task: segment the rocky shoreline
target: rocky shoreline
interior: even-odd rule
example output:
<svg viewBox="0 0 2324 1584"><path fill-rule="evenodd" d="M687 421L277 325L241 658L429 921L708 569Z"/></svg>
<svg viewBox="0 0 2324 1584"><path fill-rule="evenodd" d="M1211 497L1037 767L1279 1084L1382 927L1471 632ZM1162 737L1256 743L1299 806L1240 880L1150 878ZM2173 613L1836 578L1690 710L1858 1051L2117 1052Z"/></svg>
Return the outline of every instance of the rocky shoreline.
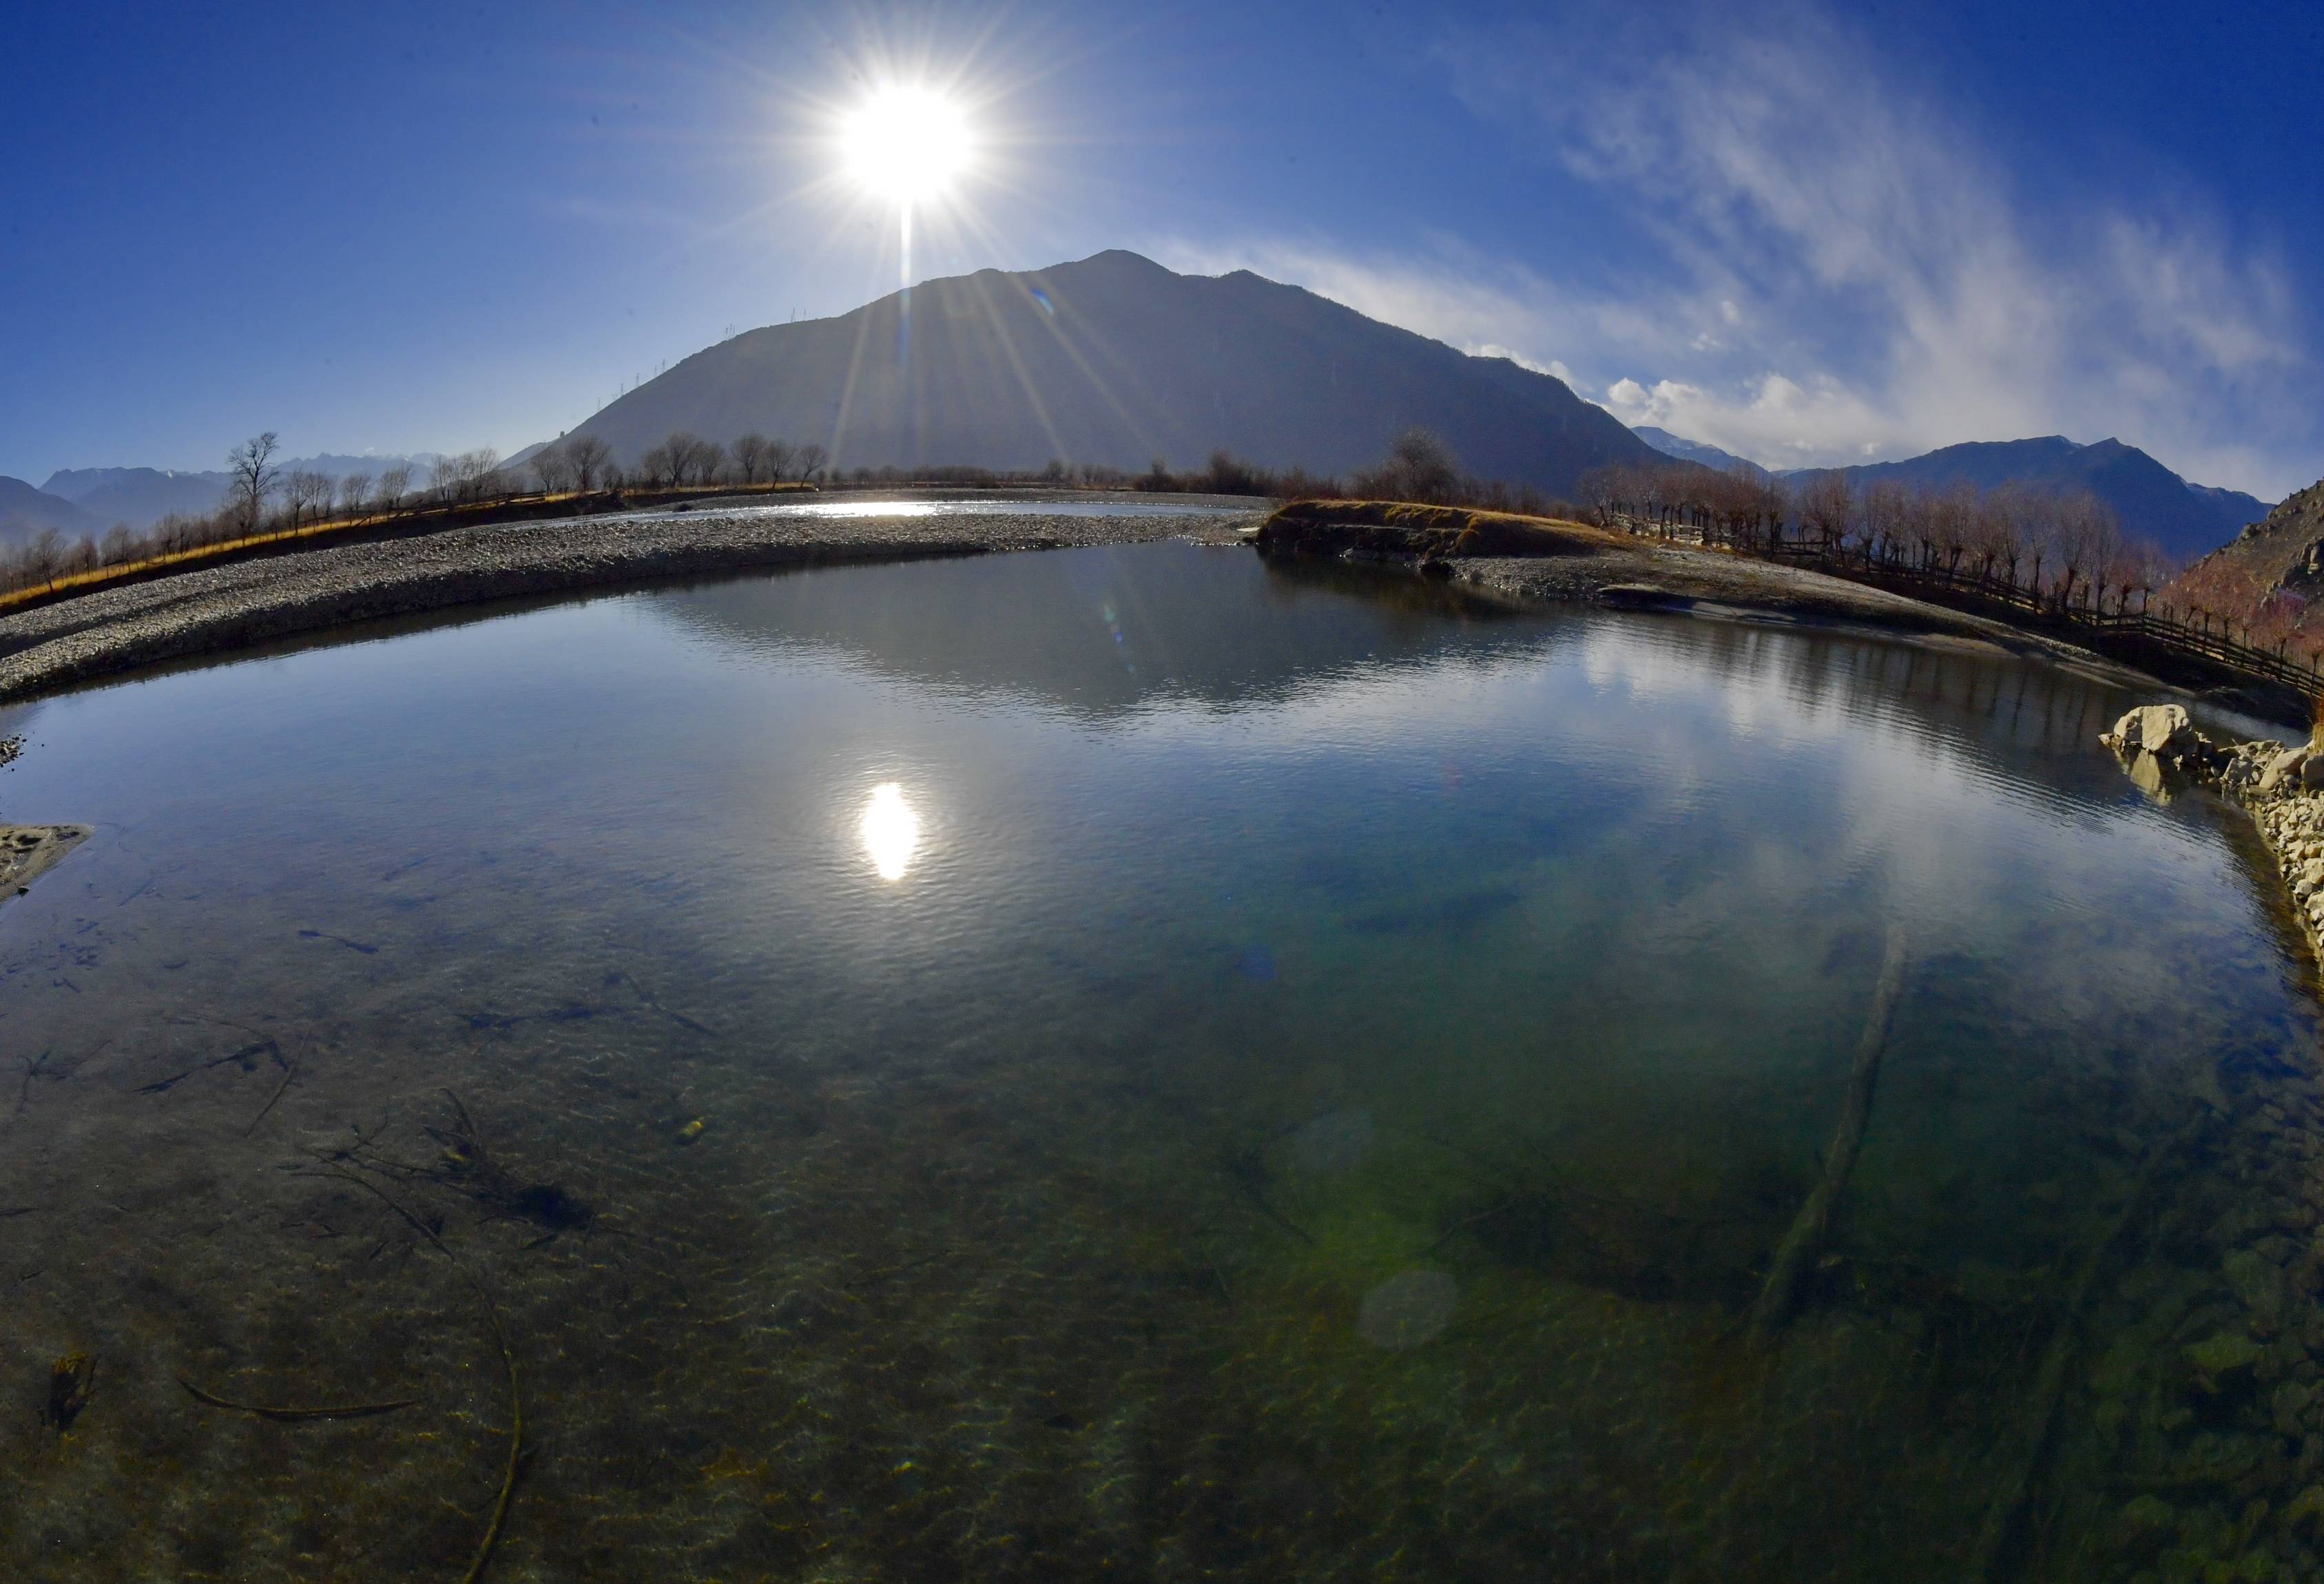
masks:
<svg viewBox="0 0 2324 1584"><path fill-rule="evenodd" d="M2130 711L2099 741L2117 756L2134 784L2160 801L2193 786L2205 787L2246 809L2283 880L2288 901L2319 963L2324 965L2324 744L2314 738L2295 747L2267 739L2216 744L2196 729L2183 706L2156 704Z"/></svg>

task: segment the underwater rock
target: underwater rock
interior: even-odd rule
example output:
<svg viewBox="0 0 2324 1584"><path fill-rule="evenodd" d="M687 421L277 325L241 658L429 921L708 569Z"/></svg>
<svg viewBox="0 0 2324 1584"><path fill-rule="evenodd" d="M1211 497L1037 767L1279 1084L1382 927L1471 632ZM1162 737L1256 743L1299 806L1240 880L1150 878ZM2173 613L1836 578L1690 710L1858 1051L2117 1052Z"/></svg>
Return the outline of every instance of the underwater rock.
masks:
<svg viewBox="0 0 2324 1584"><path fill-rule="evenodd" d="M48 1398L42 1415L42 1422L61 1434L69 1431L81 1412L87 1407L93 1389L95 1368L93 1358L87 1353L74 1353L60 1358L51 1367Z"/></svg>
<svg viewBox="0 0 2324 1584"><path fill-rule="evenodd" d="M77 825L0 825L0 903L28 890L32 880L53 866L92 833L88 827Z"/></svg>
<svg viewBox="0 0 2324 1584"><path fill-rule="evenodd" d="M1368 1110L1346 1109L1317 1117L1292 1133L1287 1143L1294 1164L1310 1173L1340 1173L1354 1167L1369 1151L1374 1140L1374 1124Z"/></svg>
<svg viewBox="0 0 2324 1584"><path fill-rule="evenodd" d="M2203 1341L2182 1348L2182 1356L2193 1366L2205 1390L2216 1392L2227 1379L2250 1369L2263 1357L2264 1349L2246 1333L2225 1331Z"/></svg>
<svg viewBox="0 0 2324 1584"><path fill-rule="evenodd" d="M2115 1536L2116 1549L2131 1555L2135 1560L2147 1560L2176 1533L2180 1519L2175 1508L2160 1497L2151 1494L2140 1496L2125 1506L2117 1515Z"/></svg>
<svg viewBox="0 0 2324 1584"><path fill-rule="evenodd" d="M1369 1291L1362 1301L1359 1321L1359 1331L1375 1346L1390 1350L1403 1350L1424 1344L1440 1335L1449 1324L1457 1307L1457 1284L1448 1273L1416 1267L1398 1274Z"/></svg>
<svg viewBox="0 0 2324 1584"><path fill-rule="evenodd" d="M2285 1528L2295 1533L2305 1532L2312 1533L2317 1529L2319 1519L2324 1519L2324 1485L2310 1485L2293 1498L2284 1510L2282 1520Z"/></svg>
<svg viewBox="0 0 2324 1584"><path fill-rule="evenodd" d="M2269 1402L2273 1425L2279 1433L2291 1438L2301 1433L2303 1419L2314 1397L2313 1388L2297 1382L2287 1382L2276 1389Z"/></svg>
<svg viewBox="0 0 2324 1584"><path fill-rule="evenodd" d="M2250 1312L2254 1334L2270 1334L2276 1329L2281 1320L2284 1294L2283 1273L2255 1249L2243 1248L2231 1251L2223 1261L2223 1270L2231 1290Z"/></svg>

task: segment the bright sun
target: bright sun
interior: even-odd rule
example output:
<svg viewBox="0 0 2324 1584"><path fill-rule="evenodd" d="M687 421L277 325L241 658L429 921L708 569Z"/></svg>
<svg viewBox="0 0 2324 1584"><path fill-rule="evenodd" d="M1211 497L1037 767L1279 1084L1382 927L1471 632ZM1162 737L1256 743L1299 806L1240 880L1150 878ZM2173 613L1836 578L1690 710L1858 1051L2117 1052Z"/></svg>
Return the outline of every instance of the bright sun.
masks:
<svg viewBox="0 0 2324 1584"><path fill-rule="evenodd" d="M921 87L896 86L881 88L844 121L841 140L849 173L872 193L908 207L939 196L966 167L973 150L967 121L960 107L942 94Z"/></svg>

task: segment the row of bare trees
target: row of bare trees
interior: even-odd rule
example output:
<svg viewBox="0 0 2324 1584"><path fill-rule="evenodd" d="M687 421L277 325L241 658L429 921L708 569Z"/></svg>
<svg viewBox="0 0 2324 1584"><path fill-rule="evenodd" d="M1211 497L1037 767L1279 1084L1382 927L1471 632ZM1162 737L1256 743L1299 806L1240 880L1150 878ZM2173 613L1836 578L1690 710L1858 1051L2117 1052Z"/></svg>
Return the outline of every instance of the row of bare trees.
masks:
<svg viewBox="0 0 2324 1584"><path fill-rule="evenodd" d="M544 492L551 493L618 487L624 483L649 489L813 483L825 473L827 454L820 444L796 445L754 432L742 436L728 446L707 440L681 429L645 451L626 473L616 467L611 447L601 437L581 434L541 447L528 463Z"/></svg>
<svg viewBox="0 0 2324 1584"><path fill-rule="evenodd" d="M1785 479L1744 467L1723 473L1685 463L1665 466L1602 468L1583 481L1593 507L1602 517L1627 519L1744 544L1806 543L1823 550L1995 580L2061 603L2126 604L2135 594L2144 600L2167 585L2176 568L2158 549L2124 533L2112 510L2086 492L2059 492L2015 483L1982 491L1967 483L1925 491L1890 478L1857 483L1840 473L1822 472Z"/></svg>
<svg viewBox="0 0 2324 1584"><path fill-rule="evenodd" d="M65 576L273 531L393 513L519 499L525 482L489 447L437 457L423 482L408 464L337 476L281 465L279 435L270 430L235 447L226 457L228 483L219 507L208 514L168 514L143 533L119 523L99 537L71 539L52 530L14 549L0 551L0 588L29 587ZM536 450L526 465L546 494L813 481L825 471L825 451L820 445L798 446L752 433L724 447L678 431L624 470L605 441L595 436L576 435Z"/></svg>

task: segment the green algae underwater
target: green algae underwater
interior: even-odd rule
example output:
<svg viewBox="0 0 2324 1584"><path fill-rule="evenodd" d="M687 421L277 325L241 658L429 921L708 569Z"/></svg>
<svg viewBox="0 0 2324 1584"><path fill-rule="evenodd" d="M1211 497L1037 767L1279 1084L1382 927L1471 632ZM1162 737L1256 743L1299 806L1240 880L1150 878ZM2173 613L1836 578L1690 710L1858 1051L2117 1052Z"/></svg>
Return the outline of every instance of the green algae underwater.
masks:
<svg viewBox="0 0 2324 1584"><path fill-rule="evenodd" d="M2204 1579L2316 1576L2324 1498L2315 985L2228 810L2142 801L2094 740L2134 698L2061 668L1840 634L1587 612L1510 614L1406 580L1275 570L1245 551L1171 544L796 574L438 618L130 680L7 713L0 816L95 831L0 920L0 1570L26 1579ZM1905 943L1855 1157L1780 1317L1750 1324L1772 1264L1823 1174L1895 939ZM59 1364L89 1371L66 1424L49 1413Z"/></svg>

